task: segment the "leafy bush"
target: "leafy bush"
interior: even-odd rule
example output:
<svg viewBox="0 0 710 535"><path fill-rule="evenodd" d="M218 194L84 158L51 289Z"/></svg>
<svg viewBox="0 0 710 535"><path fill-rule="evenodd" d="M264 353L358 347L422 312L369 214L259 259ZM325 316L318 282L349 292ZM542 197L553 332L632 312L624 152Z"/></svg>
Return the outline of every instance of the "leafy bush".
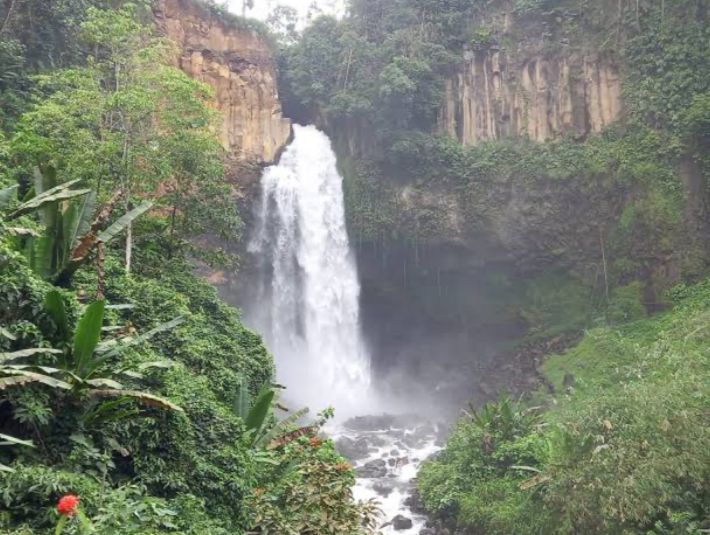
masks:
<svg viewBox="0 0 710 535"><path fill-rule="evenodd" d="M511 408L509 400L462 419L440 458L424 465L418 481L426 506L443 520L462 529L490 533L688 533L708 528L708 496L710 492L710 436L705 395L710 387L710 322L710 279L700 284L675 291L676 306L672 311L618 328L600 328L589 333L577 347L546 362L543 369L557 393L554 397L539 395L548 408L537 420L526 417L525 407ZM638 294L638 287L631 285L617 295Z"/></svg>

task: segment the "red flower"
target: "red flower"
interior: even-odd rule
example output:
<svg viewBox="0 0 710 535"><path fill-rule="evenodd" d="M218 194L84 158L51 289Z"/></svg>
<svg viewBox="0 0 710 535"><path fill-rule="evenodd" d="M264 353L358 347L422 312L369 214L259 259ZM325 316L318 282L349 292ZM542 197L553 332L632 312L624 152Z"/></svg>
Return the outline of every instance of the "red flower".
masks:
<svg viewBox="0 0 710 535"><path fill-rule="evenodd" d="M76 512L76 510L79 504L80 498L74 495L64 495L59 501L57 506L57 510L60 515L65 516L72 517Z"/></svg>

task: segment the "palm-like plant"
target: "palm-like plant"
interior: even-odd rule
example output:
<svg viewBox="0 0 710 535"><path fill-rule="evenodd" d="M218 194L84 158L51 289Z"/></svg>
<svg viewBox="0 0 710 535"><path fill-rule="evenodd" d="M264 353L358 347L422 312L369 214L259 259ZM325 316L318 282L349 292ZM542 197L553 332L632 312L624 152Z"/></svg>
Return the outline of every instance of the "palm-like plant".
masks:
<svg viewBox="0 0 710 535"><path fill-rule="evenodd" d="M152 207L152 203L147 201L126 213L103 231L123 193L119 191L97 211L96 193L89 189L72 189L80 180L61 182L54 168L49 166L34 170L34 196L13 210L8 211L16 194L17 186L0 190L0 211L4 220L11 221L23 215L36 212L45 231L41 234L28 229L12 227L8 229L12 234L26 238L26 255L32 269L43 277L56 283L66 284L77 269L87 261L92 251L101 243L107 243L123 231L137 218Z"/></svg>
<svg viewBox="0 0 710 535"><path fill-rule="evenodd" d="M265 384L253 402L247 386L242 381L238 387L236 399L233 409L235 414L244 420L246 431L245 439L250 447L257 449L273 449L286 444L314 430L312 426L303 427L292 430L296 423L309 412L308 408L302 408L282 420L274 422L271 417L275 403L276 392L272 385Z"/></svg>
<svg viewBox="0 0 710 535"><path fill-rule="evenodd" d="M74 180L59 184L44 190L27 201L12 209L11 208L17 195L18 185L13 186L0 190L0 227L10 235L22 237L40 237L40 234L31 229L20 227L8 226L7 223L29 213L40 210L48 205L83 197L91 191L87 189L72 189L80 180Z"/></svg>
<svg viewBox="0 0 710 535"><path fill-rule="evenodd" d="M88 306L77 323L68 349L62 350L51 348L32 348L6 353L0 353L0 390L29 383L39 383L58 389L64 390L74 398L83 399L87 396L94 399L111 398L131 398L142 404L171 410L182 411L180 407L163 398L148 393L125 388L117 379L123 377L135 379L143 378L141 372L152 367L165 367L170 364L165 361L143 363L135 369L114 366L110 362L125 349L146 340L159 332L172 328L181 323L182 319L177 318L137 337L128 337L100 342L105 309L105 301L97 301ZM59 332L69 336L70 331L63 301L57 291L52 291L46 296L45 309L57 325ZM47 366L36 361L37 355L54 355L57 362L55 366Z"/></svg>
<svg viewBox="0 0 710 535"><path fill-rule="evenodd" d="M34 445L31 441L23 440L17 438L12 436L0 433L0 446L17 446L34 447ZM1 463L0 464L0 472L13 472L14 470L10 467Z"/></svg>

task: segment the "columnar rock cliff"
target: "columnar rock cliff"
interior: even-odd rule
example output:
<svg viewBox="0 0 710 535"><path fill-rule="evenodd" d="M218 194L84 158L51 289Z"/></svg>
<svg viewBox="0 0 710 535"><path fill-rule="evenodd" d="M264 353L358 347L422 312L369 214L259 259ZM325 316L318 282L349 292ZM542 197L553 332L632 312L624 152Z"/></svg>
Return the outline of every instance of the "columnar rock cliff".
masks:
<svg viewBox="0 0 710 535"><path fill-rule="evenodd" d="M178 65L191 76L206 83L214 88L216 108L222 113L223 119L220 135L223 145L234 159L272 163L291 136L291 122L283 116L278 94L274 59L268 43L259 33L246 27L239 27L227 19L216 15L211 9L194 0L160 0L155 4L154 13L157 25L162 33L182 47Z"/></svg>
<svg viewBox="0 0 710 535"><path fill-rule="evenodd" d="M466 52L457 73L446 82L444 103L439 117L439 129L469 146L483 140L493 140L508 137L526 137L536 141L544 141L563 135L582 137L605 128L619 116L621 109L621 87L618 67L612 60L601 57L552 57L533 56L515 63L505 51L492 50Z"/></svg>

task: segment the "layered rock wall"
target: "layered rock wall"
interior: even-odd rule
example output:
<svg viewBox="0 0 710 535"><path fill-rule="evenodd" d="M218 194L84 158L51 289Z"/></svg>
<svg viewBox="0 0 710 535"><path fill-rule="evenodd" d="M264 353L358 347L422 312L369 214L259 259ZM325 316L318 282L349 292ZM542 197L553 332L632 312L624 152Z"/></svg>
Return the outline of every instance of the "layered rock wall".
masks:
<svg viewBox="0 0 710 535"><path fill-rule="evenodd" d="M155 3L154 14L159 30L180 46L179 67L192 77L211 86L215 94L215 106L222 115L220 138L224 147L233 158L244 161L254 161L267 164L274 161L291 136L291 122L283 116L278 94L274 58L268 42L258 32L216 15L211 9L195 0L159 0Z"/></svg>
<svg viewBox="0 0 710 535"><path fill-rule="evenodd" d="M622 107L619 68L611 59L600 57L563 56L547 57L535 55L520 61L513 61L507 52L497 49L465 52L462 63L456 73L445 83L445 99L439 116L439 130L470 146L484 140L495 140L510 137L523 137L542 142L564 134L582 138L593 132L599 132L619 118Z"/></svg>

